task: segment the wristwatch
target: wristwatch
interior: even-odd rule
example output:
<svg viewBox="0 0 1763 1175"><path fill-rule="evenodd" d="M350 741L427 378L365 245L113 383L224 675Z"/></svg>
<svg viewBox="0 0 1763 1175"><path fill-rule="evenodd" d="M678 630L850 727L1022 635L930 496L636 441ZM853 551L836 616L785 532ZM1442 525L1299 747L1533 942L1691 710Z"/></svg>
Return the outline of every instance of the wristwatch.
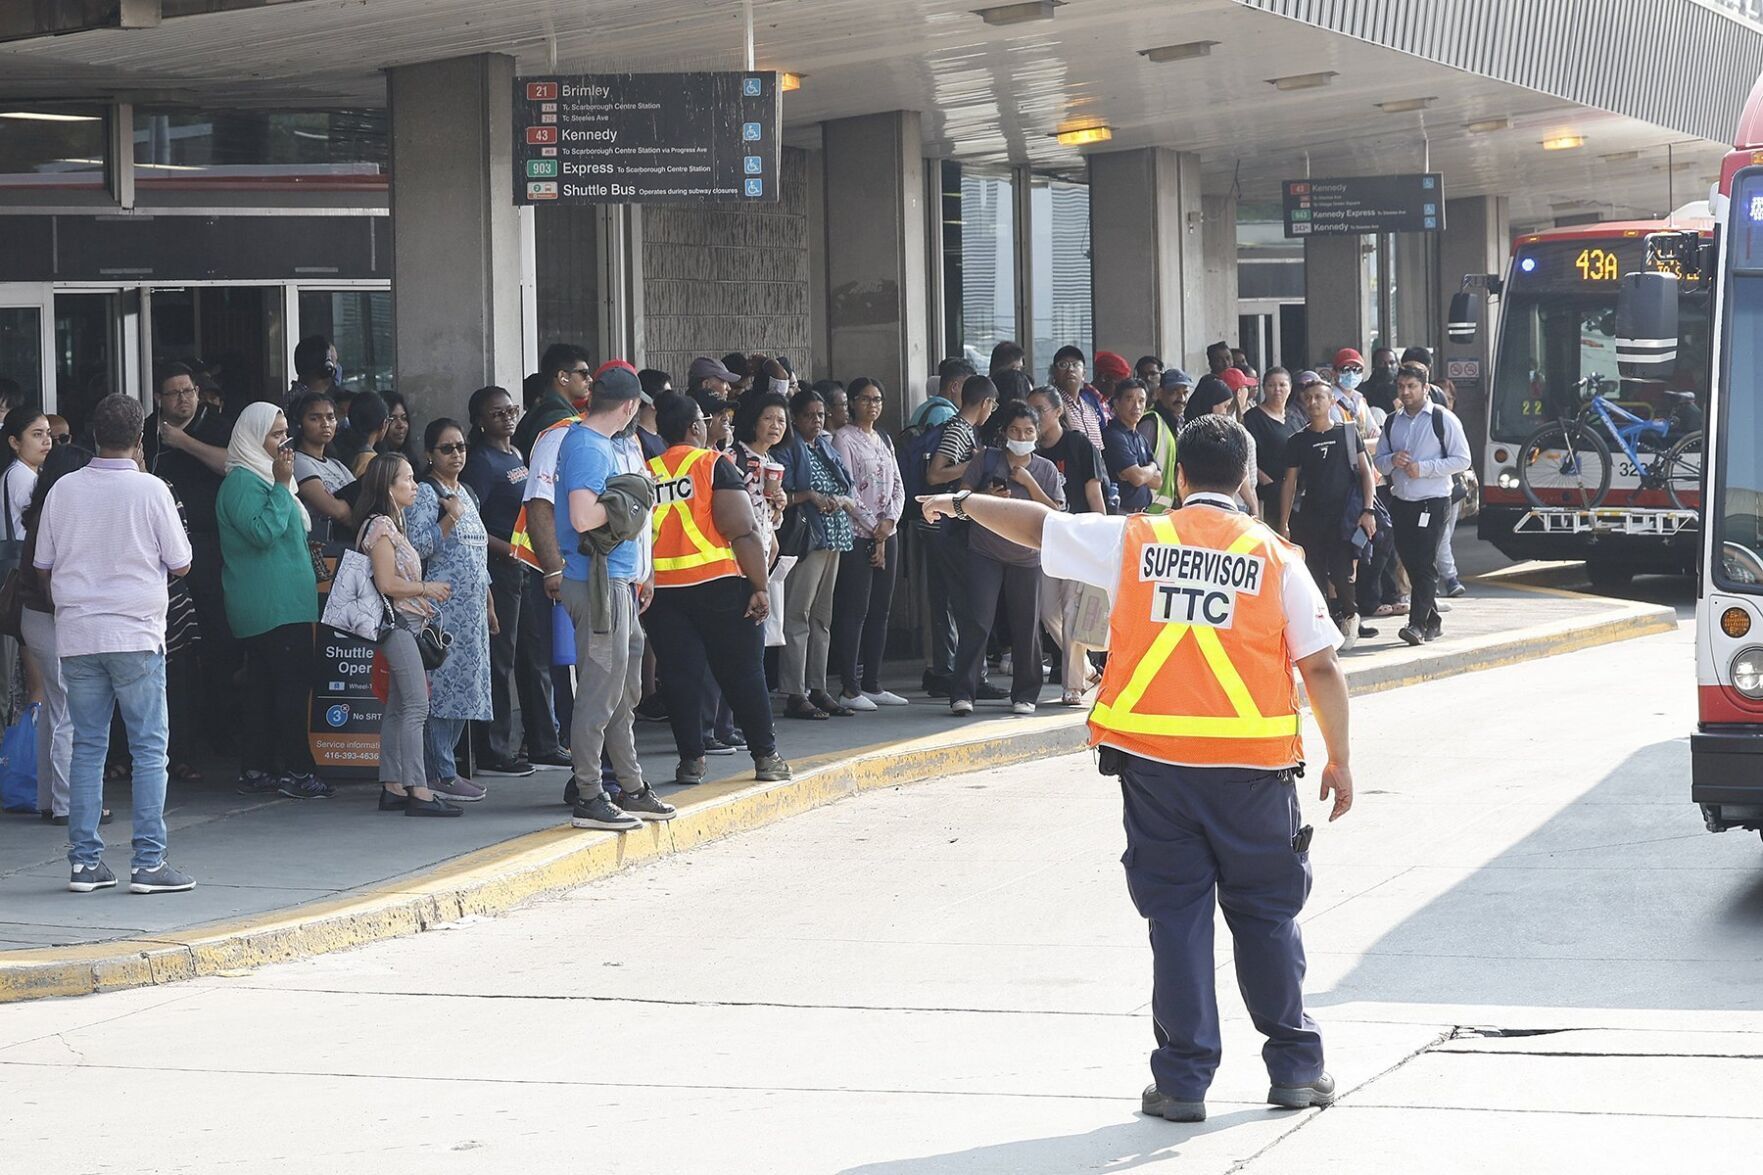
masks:
<svg viewBox="0 0 1763 1175"><path fill-rule="evenodd" d="M972 489L964 489L952 495L952 505L955 518L962 520L971 520L965 509L965 501L974 494Z"/></svg>

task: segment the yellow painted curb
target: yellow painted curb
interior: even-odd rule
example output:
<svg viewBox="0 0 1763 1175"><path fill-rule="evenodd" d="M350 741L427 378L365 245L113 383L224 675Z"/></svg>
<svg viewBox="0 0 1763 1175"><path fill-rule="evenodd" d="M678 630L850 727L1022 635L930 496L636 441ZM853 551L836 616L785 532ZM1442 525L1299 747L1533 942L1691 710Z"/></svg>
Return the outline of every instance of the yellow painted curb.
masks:
<svg viewBox="0 0 1763 1175"><path fill-rule="evenodd" d="M869 790L1068 754L1086 745L1084 714L1069 711L1037 718L984 721L925 738L877 745L802 761L793 780L769 785L731 781L698 787L674 820L622 834L557 827L516 837L389 884L268 914L193 927L185 931L103 943L13 951L0 956L0 1003L154 985L299 959L417 932L464 917L504 912L534 897L573 889L637 863L667 856ZM1346 663L1351 693L1361 695L1670 630L1677 624L1670 608L1631 604L1610 615L1538 626L1461 650L1444 649L1406 661Z"/></svg>

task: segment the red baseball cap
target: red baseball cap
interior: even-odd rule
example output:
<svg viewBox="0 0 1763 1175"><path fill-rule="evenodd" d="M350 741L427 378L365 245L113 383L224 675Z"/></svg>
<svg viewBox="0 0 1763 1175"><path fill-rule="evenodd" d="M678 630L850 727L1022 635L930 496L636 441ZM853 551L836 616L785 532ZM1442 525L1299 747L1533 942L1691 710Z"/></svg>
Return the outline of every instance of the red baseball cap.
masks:
<svg viewBox="0 0 1763 1175"><path fill-rule="evenodd" d="M614 358L603 362L594 372L592 378L596 382L608 371L614 369L623 369L629 371L632 375L637 374L637 369L628 361L618 358Z"/></svg>
<svg viewBox="0 0 1763 1175"><path fill-rule="evenodd" d="M1239 391L1246 388L1252 388L1256 386L1256 381L1251 377L1236 367L1228 367L1217 377L1233 391Z"/></svg>
<svg viewBox="0 0 1763 1175"><path fill-rule="evenodd" d="M1359 351L1349 347L1342 347L1334 356L1333 365L1337 370L1348 364L1357 364L1363 369L1364 361Z"/></svg>
<svg viewBox="0 0 1763 1175"><path fill-rule="evenodd" d="M1130 377L1132 373L1131 367L1120 354L1109 351L1098 351L1094 358L1094 369L1097 375L1106 379L1119 380Z"/></svg>

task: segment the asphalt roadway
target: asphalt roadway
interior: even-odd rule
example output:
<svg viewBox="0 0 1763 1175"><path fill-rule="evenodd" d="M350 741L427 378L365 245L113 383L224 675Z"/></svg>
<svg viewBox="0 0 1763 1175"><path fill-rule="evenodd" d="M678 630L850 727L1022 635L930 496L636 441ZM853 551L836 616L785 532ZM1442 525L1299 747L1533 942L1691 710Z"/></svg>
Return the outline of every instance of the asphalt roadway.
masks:
<svg viewBox="0 0 1763 1175"><path fill-rule="evenodd" d="M1688 629L1376 694L1354 701L1356 809L1327 827L1311 793L1316 888L1305 916L1312 999L1343 1094L1333 1109L1292 1113L1268 1109L1257 1043L1231 981L1228 938L1218 944L1227 1051L1204 1125L1181 1127L1137 1114L1150 1043L1148 946L1121 884L1118 798L1081 755L873 792L624 873L507 915L258 972L0 1009L0 1085L7 1107L6 1169L49 1172L828 1172L899 1175L1147 1170L1188 1172L1755 1171L1763 1110L1763 845L1753 833L1706 834L1687 798L1687 737L1695 716Z"/></svg>

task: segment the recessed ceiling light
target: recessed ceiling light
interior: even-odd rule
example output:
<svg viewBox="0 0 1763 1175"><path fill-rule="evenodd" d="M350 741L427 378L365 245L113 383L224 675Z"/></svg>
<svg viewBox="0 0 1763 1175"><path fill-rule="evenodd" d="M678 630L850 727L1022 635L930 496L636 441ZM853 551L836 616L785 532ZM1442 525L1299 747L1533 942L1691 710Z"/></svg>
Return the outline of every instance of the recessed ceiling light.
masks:
<svg viewBox="0 0 1763 1175"><path fill-rule="evenodd" d="M1062 5L1063 0L1028 0L1023 2L972 10L986 23L993 25L1009 25L1053 19L1055 8Z"/></svg>
<svg viewBox="0 0 1763 1175"><path fill-rule="evenodd" d="M1210 40L1203 40L1185 43L1144 49L1137 51L1151 62L1162 63L1191 59L1208 56L1212 48L1221 42Z"/></svg>
<svg viewBox="0 0 1763 1175"><path fill-rule="evenodd" d="M1436 101L1436 97L1429 96L1376 103L1379 109L1391 114L1418 111L1426 108Z"/></svg>
<svg viewBox="0 0 1763 1175"><path fill-rule="evenodd" d="M0 113L0 118L29 121L62 122L100 122L102 117L94 115L82 115L36 111L15 111Z"/></svg>
<svg viewBox="0 0 1763 1175"><path fill-rule="evenodd" d="M1551 151L1576 149L1582 147L1585 141L1583 136L1572 134L1563 134L1546 139L1541 142L1542 149Z"/></svg>
<svg viewBox="0 0 1763 1175"><path fill-rule="evenodd" d="M1605 154L1600 157L1604 162L1615 163L1631 161L1639 158L1639 152L1634 150Z"/></svg>
<svg viewBox="0 0 1763 1175"><path fill-rule="evenodd" d="M799 90L807 75L793 72L780 72L779 77L780 91L789 92Z"/></svg>
<svg viewBox="0 0 1763 1175"><path fill-rule="evenodd" d="M1289 76L1267 80L1270 85L1281 91L1291 91L1328 86L1334 77L1339 75L1334 71L1321 72Z"/></svg>
<svg viewBox="0 0 1763 1175"><path fill-rule="evenodd" d="M1485 133L1507 129L1510 125L1510 119L1503 117L1498 117L1475 121L1465 125L1465 129L1472 133Z"/></svg>
<svg viewBox="0 0 1763 1175"><path fill-rule="evenodd" d="M1112 129L1105 125L1090 125L1069 128L1058 131L1055 136L1061 146L1073 147L1107 142L1112 139Z"/></svg>

